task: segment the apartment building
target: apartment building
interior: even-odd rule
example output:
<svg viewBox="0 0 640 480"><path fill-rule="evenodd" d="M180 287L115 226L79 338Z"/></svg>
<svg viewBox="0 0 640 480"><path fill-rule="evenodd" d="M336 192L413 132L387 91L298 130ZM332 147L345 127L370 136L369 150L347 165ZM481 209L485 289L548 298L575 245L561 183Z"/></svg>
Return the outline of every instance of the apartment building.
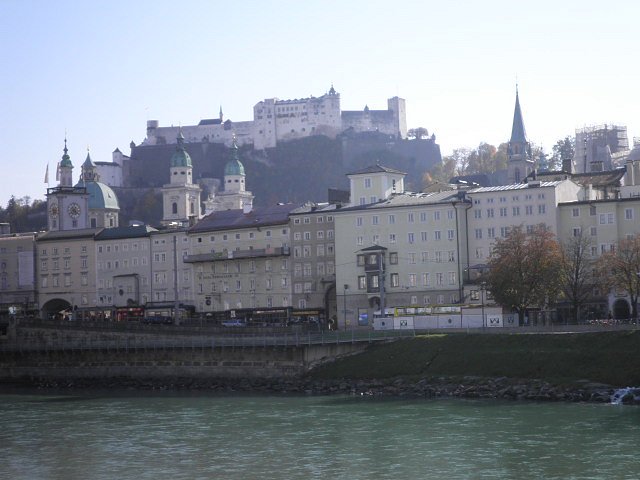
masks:
<svg viewBox="0 0 640 480"><path fill-rule="evenodd" d="M404 193L402 172L376 166L349 174L352 188L351 198L357 202L363 197L373 201L340 209L335 211L336 251L336 278L338 323L340 328L364 327L372 324L374 312L384 308L407 306L422 306L458 303L462 297L462 268L467 264L466 251L466 211L470 206L463 192L453 191L426 193Z"/></svg>
<svg viewBox="0 0 640 480"><path fill-rule="evenodd" d="M293 309L292 315L299 322L304 323L333 324L337 316L336 306L335 257L335 237L334 214L337 205L325 203L321 204L309 203L291 212L290 219L293 283L292 305Z"/></svg>
<svg viewBox="0 0 640 480"><path fill-rule="evenodd" d="M221 211L208 215L188 231L190 242L190 253L185 259L185 263L193 265L194 283L194 295L196 310L219 320L237 318L248 322L278 324L287 323L291 317L292 303L291 260L289 213L300 206L291 204L279 204L273 206Z"/></svg>

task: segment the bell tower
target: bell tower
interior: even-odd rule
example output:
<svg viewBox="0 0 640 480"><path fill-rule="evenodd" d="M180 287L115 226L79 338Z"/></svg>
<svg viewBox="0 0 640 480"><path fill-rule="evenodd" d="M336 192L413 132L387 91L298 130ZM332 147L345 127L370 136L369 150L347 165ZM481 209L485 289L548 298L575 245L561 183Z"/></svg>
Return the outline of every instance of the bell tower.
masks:
<svg viewBox="0 0 640 480"><path fill-rule="evenodd" d="M520 183L534 170L534 162L532 156L530 143L527 140L519 98L518 88L516 84L516 98L511 137L508 143L508 184L515 184Z"/></svg>

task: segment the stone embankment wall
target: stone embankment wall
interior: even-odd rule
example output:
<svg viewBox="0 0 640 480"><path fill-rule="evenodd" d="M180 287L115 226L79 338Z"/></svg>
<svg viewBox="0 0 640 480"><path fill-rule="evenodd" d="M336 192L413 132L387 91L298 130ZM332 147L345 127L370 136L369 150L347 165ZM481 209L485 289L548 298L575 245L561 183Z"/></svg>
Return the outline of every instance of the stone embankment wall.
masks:
<svg viewBox="0 0 640 480"><path fill-rule="evenodd" d="M283 378L301 376L313 366L364 350L368 344L334 343L304 345L305 336L291 337L289 345L272 344L273 337L208 337L199 332L182 331L179 335L163 330L143 332L17 327L11 334L11 338L7 341L0 357L0 379L13 379L23 377L54 378L111 378L116 377L157 379L179 377L204 378Z"/></svg>

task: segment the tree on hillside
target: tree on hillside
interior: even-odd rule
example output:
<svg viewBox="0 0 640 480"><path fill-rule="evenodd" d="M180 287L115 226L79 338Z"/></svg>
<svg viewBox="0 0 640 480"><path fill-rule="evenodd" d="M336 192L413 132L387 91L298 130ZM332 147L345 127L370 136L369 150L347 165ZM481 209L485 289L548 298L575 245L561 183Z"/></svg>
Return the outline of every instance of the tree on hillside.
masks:
<svg viewBox="0 0 640 480"><path fill-rule="evenodd" d="M411 139L415 139L419 140L423 138L428 137L429 134L427 129L423 127L419 127L417 128L413 128L408 130L407 133L407 137Z"/></svg>
<svg viewBox="0 0 640 480"><path fill-rule="evenodd" d="M451 155L446 156L442 158L442 162L433 168L430 173L431 178L446 183L453 177L461 175L465 175L468 164L469 150L464 148L454 149Z"/></svg>
<svg viewBox="0 0 640 480"><path fill-rule="evenodd" d="M486 174L496 172L494 158L497 152L496 146L483 142L481 142L477 148L470 152L468 162L467 174Z"/></svg>
<svg viewBox="0 0 640 480"><path fill-rule="evenodd" d="M513 227L506 237L498 239L495 243L489 263L489 272L485 278L487 285L497 303L514 309L518 314L520 324L523 324L526 311L530 308L543 308L554 303L559 291L559 270L561 262L561 256L560 247L553 234L543 225L538 225L526 233L522 226Z"/></svg>
<svg viewBox="0 0 640 480"><path fill-rule="evenodd" d="M575 151L575 138L571 136L567 136L564 138L558 140L552 148L552 155L549 161L549 170L561 170L564 159L573 159Z"/></svg>
<svg viewBox="0 0 640 480"><path fill-rule="evenodd" d="M591 295L593 287L593 272L594 264L590 256L591 241L589 237L580 233L580 234L561 244L561 254L562 258L560 272L560 282L564 296L571 305L571 313L574 323L577 323L580 317L581 309Z"/></svg>
<svg viewBox="0 0 640 480"><path fill-rule="evenodd" d="M632 314L632 318L637 318L638 314L638 310L637 305L640 294L640 234L637 234L631 238L620 240L614 250L605 253L601 256L598 262L598 271L603 281L606 286L628 294L631 302Z"/></svg>

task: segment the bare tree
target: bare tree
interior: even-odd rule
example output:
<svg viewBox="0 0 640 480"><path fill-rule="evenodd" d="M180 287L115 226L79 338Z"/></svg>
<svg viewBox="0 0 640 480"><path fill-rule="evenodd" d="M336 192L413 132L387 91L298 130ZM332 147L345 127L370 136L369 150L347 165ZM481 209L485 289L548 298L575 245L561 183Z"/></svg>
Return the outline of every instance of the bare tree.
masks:
<svg viewBox="0 0 640 480"><path fill-rule="evenodd" d="M616 289L622 291L626 291L630 298L632 311L632 318L638 318L638 298L640 295L640 234L637 234L631 238L620 240L614 250L603 254L598 261L598 270L604 283L607 287Z"/></svg>
<svg viewBox="0 0 640 480"><path fill-rule="evenodd" d="M489 272L486 276L487 285L497 303L514 309L518 313L520 325L523 323L526 311L530 308L543 308L555 302L559 289L559 272L561 261L560 247L553 234L543 225L538 225L529 232L525 232L522 226L513 227L506 237L496 240L489 263Z"/></svg>
<svg viewBox="0 0 640 480"><path fill-rule="evenodd" d="M561 254L562 258L560 271L560 282L562 287L562 291L565 297L571 305L571 313L574 323L577 323L580 317L581 309L591 295L593 287L593 273L594 263L590 256L591 239L587 236L583 235L581 230L579 235L573 237L561 245Z"/></svg>

